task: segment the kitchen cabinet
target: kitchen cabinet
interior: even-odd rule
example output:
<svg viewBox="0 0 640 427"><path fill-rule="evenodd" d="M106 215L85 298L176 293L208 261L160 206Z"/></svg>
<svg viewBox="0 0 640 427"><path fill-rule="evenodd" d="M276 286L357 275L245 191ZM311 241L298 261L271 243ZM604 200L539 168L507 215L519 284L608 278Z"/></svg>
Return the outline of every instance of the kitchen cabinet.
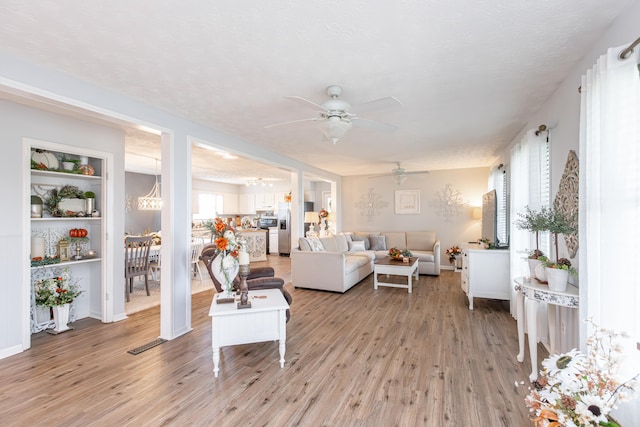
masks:
<svg viewBox="0 0 640 427"><path fill-rule="evenodd" d="M79 173L76 165L73 170L63 170L61 158L72 158L79 160L79 155L75 154L76 147L42 141L31 140L30 188L32 196L37 196L46 203L42 211L32 209L30 221L31 297L31 332L36 333L46 329L52 324L47 307L35 306L34 282L60 276L68 268L71 282L77 284L83 293L72 302L70 313L70 321L88 317L104 320L103 305L104 298L103 283L105 275L103 262L106 248L104 225L104 218L106 211L104 194L105 182L103 178L104 158L86 156L80 163L85 173ZM92 208L80 195L84 196L85 192L94 192L96 205ZM71 229L87 229L87 237L70 237ZM68 242L68 248L59 248L62 239Z"/></svg>
<svg viewBox="0 0 640 427"><path fill-rule="evenodd" d="M238 193L223 193L223 214L227 214L232 215L239 213L238 198Z"/></svg>
<svg viewBox="0 0 640 427"><path fill-rule="evenodd" d="M473 311L473 297L496 299L501 300L510 300L511 296L510 274L509 263L509 250L504 250L482 249L476 245L462 246L462 262L461 285L463 291L467 294L469 302L469 309Z"/></svg>
<svg viewBox="0 0 640 427"><path fill-rule="evenodd" d="M268 237L269 245L269 253L271 254L275 254L277 255L279 251L278 246L278 228L276 227L269 227L268 231L269 239Z"/></svg>
<svg viewBox="0 0 640 427"><path fill-rule="evenodd" d="M271 192L266 192L262 193L255 193L255 209L273 209L275 205L275 193Z"/></svg>
<svg viewBox="0 0 640 427"><path fill-rule="evenodd" d="M251 215L255 214L255 203L254 194L238 194L238 203L239 213L246 215Z"/></svg>

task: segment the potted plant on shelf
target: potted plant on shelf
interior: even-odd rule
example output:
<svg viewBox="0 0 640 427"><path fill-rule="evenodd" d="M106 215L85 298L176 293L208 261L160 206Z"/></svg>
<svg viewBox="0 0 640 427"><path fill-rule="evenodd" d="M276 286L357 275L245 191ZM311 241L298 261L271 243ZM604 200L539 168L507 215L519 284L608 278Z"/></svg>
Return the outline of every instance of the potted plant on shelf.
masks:
<svg viewBox="0 0 640 427"><path fill-rule="evenodd" d="M61 159L63 170L68 171L74 171L79 161L80 160L74 159L73 159L63 156Z"/></svg>
<svg viewBox="0 0 640 427"><path fill-rule="evenodd" d="M68 325L70 305L82 292L78 287L76 281L72 282L69 267L62 268L60 276L53 277L41 280L34 281L34 288L36 305L38 305L52 308L55 325L54 332L59 333L71 329Z"/></svg>
<svg viewBox="0 0 640 427"><path fill-rule="evenodd" d="M87 215L91 215L95 209L96 205L95 204L95 200L96 196L94 192L90 191L87 191L83 193L85 200L85 211Z"/></svg>
<svg viewBox="0 0 640 427"><path fill-rule="evenodd" d="M548 225L549 209L544 207L539 211L533 210L527 205L524 213L518 213L519 218L515 222L516 227L520 229L535 233L536 249L530 252L528 259L529 268L531 277L536 277L536 268L547 260L543 252L539 250L539 234L542 232L548 231Z"/></svg>
<svg viewBox="0 0 640 427"><path fill-rule="evenodd" d="M575 231L574 227L570 223L569 219L561 212L557 210L548 209L546 214L547 216L547 230L553 234L555 247L556 262L545 261L545 273L550 289L557 291L564 291L567 285L569 274L575 275L576 271L571 266L571 262L565 258L559 258L558 239L558 235L571 233Z"/></svg>
<svg viewBox="0 0 640 427"><path fill-rule="evenodd" d="M42 198L36 195L31 195L31 218L40 218L42 217L43 207L43 202Z"/></svg>

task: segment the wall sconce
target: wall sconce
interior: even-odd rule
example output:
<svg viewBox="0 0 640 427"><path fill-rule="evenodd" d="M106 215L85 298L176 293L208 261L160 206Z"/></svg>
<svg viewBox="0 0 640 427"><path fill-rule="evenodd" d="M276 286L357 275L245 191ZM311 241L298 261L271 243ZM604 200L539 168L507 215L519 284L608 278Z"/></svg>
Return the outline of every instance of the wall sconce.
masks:
<svg viewBox="0 0 640 427"><path fill-rule="evenodd" d="M481 220L482 218L482 208L480 207L473 207L472 210L472 219L477 220Z"/></svg>

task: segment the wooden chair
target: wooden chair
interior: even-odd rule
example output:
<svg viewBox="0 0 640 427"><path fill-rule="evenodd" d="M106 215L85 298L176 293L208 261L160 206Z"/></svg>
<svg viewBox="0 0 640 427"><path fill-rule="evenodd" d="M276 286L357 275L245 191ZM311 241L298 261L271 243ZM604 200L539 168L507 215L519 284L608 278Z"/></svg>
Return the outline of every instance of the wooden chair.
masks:
<svg viewBox="0 0 640 427"><path fill-rule="evenodd" d="M197 271L200 280L202 283L202 277L201 270L199 265L200 259L200 255L204 245L203 239L193 239L191 246L191 265L194 270L193 275Z"/></svg>
<svg viewBox="0 0 640 427"><path fill-rule="evenodd" d="M150 295L148 284L149 264L149 259L150 247L153 239L149 236L141 237L125 237L125 278L128 282L125 284L126 294L126 302L130 301L130 293L133 292L133 280L135 277L144 276L145 287L147 296Z"/></svg>

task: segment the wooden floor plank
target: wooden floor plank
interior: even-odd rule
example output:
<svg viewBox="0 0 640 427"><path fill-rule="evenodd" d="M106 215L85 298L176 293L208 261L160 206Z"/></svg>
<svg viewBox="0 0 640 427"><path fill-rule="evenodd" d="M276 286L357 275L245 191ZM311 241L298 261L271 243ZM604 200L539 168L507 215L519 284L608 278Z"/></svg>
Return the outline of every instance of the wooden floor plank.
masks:
<svg viewBox="0 0 640 427"><path fill-rule="evenodd" d="M293 297L284 368L280 368L277 342L270 342L222 348L219 378L212 373L211 326L208 310L213 293L209 290L192 296L193 332L134 356L126 351L154 340L159 334L159 308L153 308L133 315L123 322L103 324L88 318L74 323L74 330L56 336L43 333L34 335L31 350L0 361L0 410L2 425L27 426L45 423L52 426L123 425L202 425L327 426L485 426L529 426L528 412L523 401L528 389L513 382L526 380L531 366L514 361L517 350L516 324L504 302L478 299L472 312L459 285L460 275L446 270L438 277L420 276L411 295L402 289L384 288L374 290L371 276L344 294L298 289L286 284ZM289 258L270 257L280 277L290 278ZM543 347L539 346L540 357L547 355Z"/></svg>

